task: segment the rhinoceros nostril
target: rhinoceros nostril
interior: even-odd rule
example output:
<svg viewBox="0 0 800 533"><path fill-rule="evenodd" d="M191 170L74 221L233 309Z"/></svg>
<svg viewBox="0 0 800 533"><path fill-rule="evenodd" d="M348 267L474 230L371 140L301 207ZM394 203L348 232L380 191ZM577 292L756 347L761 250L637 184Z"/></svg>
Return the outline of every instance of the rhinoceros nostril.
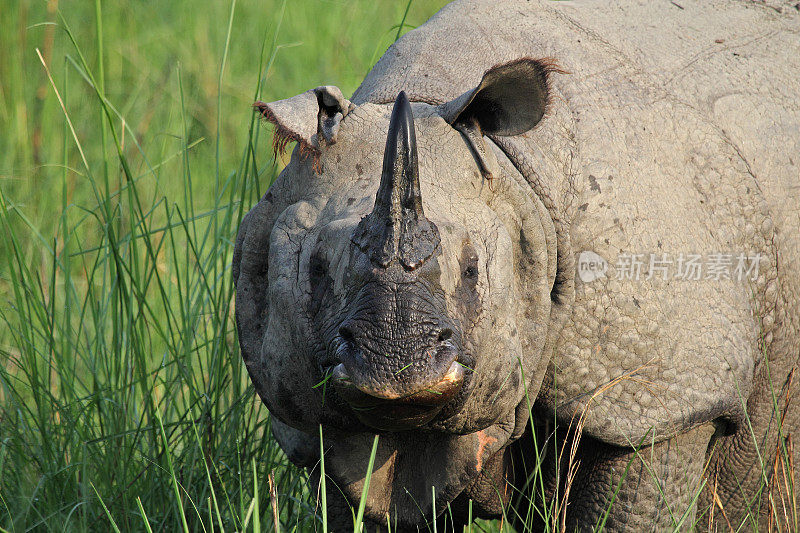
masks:
<svg viewBox="0 0 800 533"><path fill-rule="evenodd" d="M353 343L355 339L353 333L348 327L341 326L338 331L339 337L345 342L349 343Z"/></svg>
<svg viewBox="0 0 800 533"><path fill-rule="evenodd" d="M452 336L452 330L448 328L444 328L439 334L437 338L437 343L441 343L446 341L450 339Z"/></svg>

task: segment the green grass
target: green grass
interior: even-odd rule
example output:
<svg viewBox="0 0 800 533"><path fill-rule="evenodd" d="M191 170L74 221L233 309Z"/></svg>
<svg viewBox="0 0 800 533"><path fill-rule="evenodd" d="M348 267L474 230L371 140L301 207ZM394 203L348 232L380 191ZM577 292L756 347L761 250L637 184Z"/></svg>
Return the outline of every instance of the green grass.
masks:
<svg viewBox="0 0 800 533"><path fill-rule="evenodd" d="M268 414L258 401L241 362L232 317L231 246L242 215L266 190L282 163L272 158L269 128L260 128L250 106L253 101L285 98L321 84L336 84L350 94L382 51L396 36L407 5L369 2L277 1L187 2L0 1L0 324L0 528L10 531L43 530L256 530L273 527L270 491L275 493L282 529L305 531L311 525L314 503L303 473L291 466L270 436ZM413 2L406 23L417 25L429 17L443 2ZM274 487L264 490L271 475Z"/></svg>
<svg viewBox="0 0 800 533"><path fill-rule="evenodd" d="M315 516L317 492L308 487L306 473L291 466L271 437L267 412L255 394L240 359L233 318L233 291L230 268L234 237L242 216L267 188L284 162L272 159L270 130L259 126L249 104L288 97L320 84L336 84L349 95L383 51L397 36L430 17L445 0L417 0L413 2L245 0L203 3L0 0L0 353L0 531L103 531L325 530L328 515ZM530 524L537 514L550 525L560 513L558 499L541 509L531 503L521 521ZM545 491L539 462L544 443L534 441L532 474L526 490ZM469 531L497 531L501 522L476 522ZM428 522L432 531L447 529L447 513ZM363 504L352 511L356 526L364 516Z"/></svg>

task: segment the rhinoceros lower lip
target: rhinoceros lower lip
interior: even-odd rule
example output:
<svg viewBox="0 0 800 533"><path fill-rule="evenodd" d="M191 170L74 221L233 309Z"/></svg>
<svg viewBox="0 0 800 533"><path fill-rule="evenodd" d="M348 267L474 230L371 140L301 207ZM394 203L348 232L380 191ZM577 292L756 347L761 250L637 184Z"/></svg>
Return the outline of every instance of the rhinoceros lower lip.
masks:
<svg viewBox="0 0 800 533"><path fill-rule="evenodd" d="M351 381L343 364L336 365L332 373L332 383L341 399L348 403L356 416L362 423L379 430L395 431L417 428L431 421L459 392L464 380L464 367L455 360L440 381L420 391L404 396L399 396L387 390L375 390L357 386Z"/></svg>

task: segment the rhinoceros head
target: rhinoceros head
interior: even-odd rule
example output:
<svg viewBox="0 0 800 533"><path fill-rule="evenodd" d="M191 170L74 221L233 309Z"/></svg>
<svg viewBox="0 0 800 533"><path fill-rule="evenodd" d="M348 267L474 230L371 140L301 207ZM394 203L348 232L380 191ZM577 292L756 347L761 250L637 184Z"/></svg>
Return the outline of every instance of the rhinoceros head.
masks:
<svg viewBox="0 0 800 533"><path fill-rule="evenodd" d="M449 461L469 463L441 476L440 484L456 495L485 462L523 429L526 421L517 410L527 392L534 398L544 373L556 264L555 232L546 210L508 160L484 135L516 135L532 128L543 116L547 99L547 68L527 58L491 69L476 88L441 106L411 102L402 91L394 102L350 104L335 87L321 87L288 100L258 106L262 114L277 126L278 138L298 141L290 163L241 225L234 260L234 275L237 285L237 320L244 359L257 390L283 430L278 440L297 463L312 462L317 446L303 446L302 434L315 435L320 423L346 441L350 435L384 432L384 446L398 446L406 434L451 435ZM343 486L358 480L341 459L339 472ZM409 485L398 466L387 483ZM431 491L414 496L423 503Z"/></svg>

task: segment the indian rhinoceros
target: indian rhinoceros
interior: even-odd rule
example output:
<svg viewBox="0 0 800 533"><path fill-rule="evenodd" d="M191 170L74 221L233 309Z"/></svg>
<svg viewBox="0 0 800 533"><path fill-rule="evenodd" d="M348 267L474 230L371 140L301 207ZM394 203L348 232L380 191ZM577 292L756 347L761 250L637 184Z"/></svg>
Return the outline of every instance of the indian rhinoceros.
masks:
<svg viewBox="0 0 800 533"><path fill-rule="evenodd" d="M256 389L271 413L274 436L293 463L310 468L313 492L319 484L319 427L323 426L329 527L349 531L362 493L375 434L380 435L365 507L367 530L415 531L436 516L457 526L475 517L505 517L522 527L636 531L699 528L765 529L773 519L793 523L791 471L798 458L789 435L800 426L795 369L800 353L800 21L797 6L742 1L576 2L458 0L391 45L348 101L337 87L321 86L286 100L256 104L260 113L275 126L276 147L297 142L290 162L241 224L235 249L236 315L243 358Z"/></svg>

